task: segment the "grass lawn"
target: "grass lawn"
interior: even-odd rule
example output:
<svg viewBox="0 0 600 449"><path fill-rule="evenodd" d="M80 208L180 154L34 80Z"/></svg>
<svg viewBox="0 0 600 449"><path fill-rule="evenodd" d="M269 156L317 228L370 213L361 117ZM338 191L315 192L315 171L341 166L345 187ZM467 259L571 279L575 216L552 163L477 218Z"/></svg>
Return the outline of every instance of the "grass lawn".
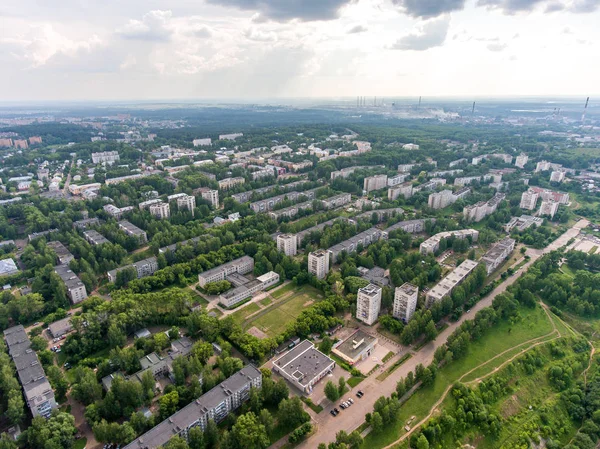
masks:
<svg viewBox="0 0 600 449"><path fill-rule="evenodd" d="M323 296L321 292L309 286L303 286L295 291L294 290L292 295L273 304L267 309L245 324L246 328L253 326L258 328L270 337L275 337L284 331L289 323L296 319L301 312L308 306L316 301L320 300ZM284 289L290 286L288 284Z"/></svg>
<svg viewBox="0 0 600 449"><path fill-rule="evenodd" d="M204 306L208 305L208 301L203 297L194 289L188 286L184 290L191 292L192 295L194 300L195 304L200 304Z"/></svg>
<svg viewBox="0 0 600 449"><path fill-rule="evenodd" d="M235 322L241 325L245 321L248 316L257 311L261 308L255 303L250 303L245 306L231 315Z"/></svg>
<svg viewBox="0 0 600 449"><path fill-rule="evenodd" d="M266 306L270 305L272 303L272 299L268 297L265 298L260 301L260 303L261 305Z"/></svg>
<svg viewBox="0 0 600 449"><path fill-rule="evenodd" d="M347 380L347 384L351 387L355 387L362 382L365 378L366 377L359 376L353 377L355 376L351 377Z"/></svg>
<svg viewBox="0 0 600 449"><path fill-rule="evenodd" d="M85 437L75 441L72 447L74 448L72 449L83 449L86 447L87 441L87 437L86 439Z"/></svg>
<svg viewBox="0 0 600 449"><path fill-rule="evenodd" d="M282 287L272 291L270 294L273 298L277 299L284 295L285 293L298 290L302 288L297 286L292 283L290 283Z"/></svg>
<svg viewBox="0 0 600 449"><path fill-rule="evenodd" d="M412 354L408 353L403 356L385 371L375 378L380 381L383 381L405 362L412 357Z"/></svg>
<svg viewBox="0 0 600 449"><path fill-rule="evenodd" d="M439 370L433 385L420 389L402 405L397 422L377 434L369 434L361 447L371 449L383 447L393 442L404 433L404 423L413 415L417 416L415 422L417 422L428 414L433 404L440 398L447 387L457 381L463 374L500 353L528 340L548 334L552 331L552 327L546 315L539 305L535 309L519 308L521 319L515 324L503 321L492 328L479 340L471 343L468 353L464 358L453 362Z"/></svg>
<svg viewBox="0 0 600 449"><path fill-rule="evenodd" d="M309 398L307 398L303 396L299 396L302 401L303 402L316 413L321 413L319 412L323 411L323 407L319 405L313 403L313 401Z"/></svg>

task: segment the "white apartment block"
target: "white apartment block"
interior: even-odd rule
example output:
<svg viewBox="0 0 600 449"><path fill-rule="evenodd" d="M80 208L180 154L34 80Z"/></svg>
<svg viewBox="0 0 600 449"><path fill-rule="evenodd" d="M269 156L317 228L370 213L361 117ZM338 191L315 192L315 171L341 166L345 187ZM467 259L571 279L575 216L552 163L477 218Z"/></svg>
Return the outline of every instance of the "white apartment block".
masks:
<svg viewBox="0 0 600 449"><path fill-rule="evenodd" d="M477 262L468 259L464 261L430 290L426 296L426 307L429 308L435 303L440 301L451 294L455 287L461 284L467 277L470 274L474 271L478 264Z"/></svg>
<svg viewBox="0 0 600 449"><path fill-rule="evenodd" d="M236 177L234 178L226 178L218 181L219 189L224 190L226 190L233 187L237 185L244 184L246 180L242 177Z"/></svg>
<svg viewBox="0 0 600 449"><path fill-rule="evenodd" d="M401 196L407 199L413 196L413 187L410 181L402 184L391 187L388 190L388 200L395 200Z"/></svg>
<svg viewBox="0 0 600 449"><path fill-rule="evenodd" d="M409 176L408 174L398 174L398 175L391 177L387 178L387 183L388 187L393 187L401 184L404 183Z"/></svg>
<svg viewBox="0 0 600 449"><path fill-rule="evenodd" d="M472 229L463 229L465 230L447 231L441 232L432 236L428 239L421 243L420 248L420 253L424 255L434 253L439 249L440 243L442 239L447 239L451 237L458 239L465 239L470 237L473 242L476 242L478 239L479 231Z"/></svg>
<svg viewBox="0 0 600 449"><path fill-rule="evenodd" d="M149 208L149 212L155 217L161 219L168 219L170 216L170 204L161 202L156 204L152 204Z"/></svg>
<svg viewBox="0 0 600 449"><path fill-rule="evenodd" d="M531 190L522 193L520 205L520 209L530 210L534 210L536 207L537 201L539 197L539 194Z"/></svg>
<svg viewBox="0 0 600 449"><path fill-rule="evenodd" d="M251 272L254 268L254 258L247 256L242 257L201 273L198 276L200 286L203 287L209 283L219 281L226 280L228 275L233 273L244 274Z"/></svg>
<svg viewBox="0 0 600 449"><path fill-rule="evenodd" d="M219 140L228 140L232 141L237 139L238 138L243 136L243 133L231 133L233 134L229 134L219 135Z"/></svg>
<svg viewBox="0 0 600 449"><path fill-rule="evenodd" d="M368 325L374 324L377 320L379 315L381 304L382 289L374 284L370 284L365 287L359 289L357 295L356 318Z"/></svg>
<svg viewBox="0 0 600 449"><path fill-rule="evenodd" d="M176 199L177 203L178 210L186 209L187 210L192 212L192 215L194 215L194 211L196 206L196 200L194 196L188 195L184 196Z"/></svg>
<svg viewBox="0 0 600 449"><path fill-rule="evenodd" d="M117 151L108 151L106 152L92 153L92 162L95 164L103 163L107 163L111 165L120 160L119 155Z"/></svg>
<svg viewBox="0 0 600 449"><path fill-rule="evenodd" d="M543 200L539 212L540 217L541 216L548 216L552 219L557 212L559 207L559 203L553 200Z"/></svg>
<svg viewBox="0 0 600 449"><path fill-rule="evenodd" d="M297 255L297 235L293 234L281 234L277 236L277 245L278 251L283 252L287 256L291 257Z"/></svg>
<svg viewBox="0 0 600 449"><path fill-rule="evenodd" d="M505 197L505 194L501 193L496 193L489 201L485 202L480 202L473 205L467 206L463 209L463 216L465 220L477 222L481 221L482 219L496 211L499 204Z"/></svg>
<svg viewBox="0 0 600 449"><path fill-rule="evenodd" d="M456 201L456 198L451 190L445 190L430 194L428 200L428 206L433 209L442 209L452 204Z"/></svg>
<svg viewBox="0 0 600 449"><path fill-rule="evenodd" d="M411 171L416 165L417 164L399 164L397 170L400 173L407 173Z"/></svg>
<svg viewBox="0 0 600 449"><path fill-rule="evenodd" d="M107 274L108 280L111 282L115 282L117 278L117 274L118 272L131 267L135 270L137 278L140 279L149 276L153 274L159 269L157 259L156 257L152 257L145 259L126 266L121 267L114 270L109 271Z"/></svg>
<svg viewBox="0 0 600 449"><path fill-rule="evenodd" d="M211 138L203 138L199 139L194 139L193 141L193 145L194 147L203 146L209 146L213 143L212 142Z"/></svg>
<svg viewBox="0 0 600 449"><path fill-rule="evenodd" d="M73 304L76 304L82 301L88 297L86 289L83 283L74 272L69 269L68 265L59 265L55 267L55 273L59 275L65 285L67 291L67 295Z"/></svg>
<svg viewBox="0 0 600 449"><path fill-rule="evenodd" d="M320 249L319 250L309 253L308 260L308 271L319 279L324 279L327 275L329 271L330 265L330 254L327 250Z"/></svg>
<svg viewBox="0 0 600 449"><path fill-rule="evenodd" d="M379 190L385 188L388 180L387 175L383 174L384 175L376 175L364 178L364 189L368 193L372 191Z"/></svg>
<svg viewBox="0 0 600 449"><path fill-rule="evenodd" d="M508 258L514 249L516 241L511 238L506 238L496 244L483 256L481 260L486 266L486 270L488 275L490 274L500 266L502 262Z"/></svg>
<svg viewBox="0 0 600 449"><path fill-rule="evenodd" d="M555 182L560 183L565 179L565 172L561 171L554 171L551 173L550 180L551 182Z"/></svg>
<svg viewBox="0 0 600 449"><path fill-rule="evenodd" d="M527 163L529 159L528 155L522 154L518 156L517 156L515 160L515 166L521 168L522 170Z"/></svg>
<svg viewBox="0 0 600 449"><path fill-rule="evenodd" d="M400 319L405 323L408 323L412 317L416 309L418 297L418 287L409 283L404 283L401 287L396 287L393 308L393 317Z"/></svg>
<svg viewBox="0 0 600 449"><path fill-rule="evenodd" d="M536 174L538 172L552 170L558 170L562 168L561 164L552 163L548 161L544 160L542 160L536 164L536 168L535 170Z"/></svg>
<svg viewBox="0 0 600 449"><path fill-rule="evenodd" d="M219 206L219 194L218 190L214 190L207 187L203 187L198 190L202 198L210 202L214 209L217 209Z"/></svg>

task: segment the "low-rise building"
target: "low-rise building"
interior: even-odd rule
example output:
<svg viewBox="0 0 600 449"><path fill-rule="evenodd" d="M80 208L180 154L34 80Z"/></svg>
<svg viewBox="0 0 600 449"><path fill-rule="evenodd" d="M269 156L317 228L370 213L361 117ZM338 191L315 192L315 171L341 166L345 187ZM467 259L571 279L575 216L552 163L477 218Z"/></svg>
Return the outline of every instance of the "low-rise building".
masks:
<svg viewBox="0 0 600 449"><path fill-rule="evenodd" d="M287 380L295 387L306 394L312 393L314 385L334 370L335 366L335 362L327 356L314 347L312 342L305 340L295 346L281 357L273 362L273 370L278 373Z"/></svg>
<svg viewBox="0 0 600 449"><path fill-rule="evenodd" d="M429 221L433 224L435 224L436 219L432 218L430 219L419 219L413 220L401 221L390 226L385 230L388 234L391 232L399 229L411 234L423 232L425 229L426 222Z"/></svg>
<svg viewBox="0 0 600 449"><path fill-rule="evenodd" d="M194 147L203 146L209 146L213 143L212 142L211 138L201 138L199 139L194 139L192 142Z"/></svg>
<svg viewBox="0 0 600 449"><path fill-rule="evenodd" d="M58 408L52 388L45 374L44 369L37 356L36 352L31 348L31 344L23 325L19 325L4 330L4 336L8 352L14 363L20 383L23 389L26 404L34 418L38 416L49 418L53 409Z"/></svg>
<svg viewBox="0 0 600 449"><path fill-rule="evenodd" d="M200 287L204 287L208 283L225 280L227 280L227 277L233 273L244 274L252 272L254 268L254 258L247 256L242 257L201 273L198 276Z"/></svg>
<svg viewBox="0 0 600 449"><path fill-rule="evenodd" d="M85 219L84 219L73 222L73 227L77 229L86 229L91 226L95 226L100 224L100 220L97 218L87 218Z"/></svg>
<svg viewBox="0 0 600 449"><path fill-rule="evenodd" d="M232 307L252 296L256 293L267 289L272 286L276 285L279 281L280 277L278 273L271 271L258 277L254 280L249 280L241 276L236 279L237 283L241 281L241 284L226 292L222 293L219 297L219 302L228 308Z"/></svg>
<svg viewBox="0 0 600 449"><path fill-rule="evenodd" d="M400 319L405 323L408 323L414 314L417 305L418 295L418 287L412 284L407 282L395 289L395 294L393 306L393 317Z"/></svg>
<svg viewBox="0 0 600 449"><path fill-rule="evenodd" d="M133 268L135 271L138 279L154 274L159 268L158 263L156 257L151 257L146 259L138 261L128 265L112 270L107 273L108 280L111 282L115 282L117 278L117 273L121 271L126 269Z"/></svg>
<svg viewBox="0 0 600 449"><path fill-rule="evenodd" d="M530 227L535 225L537 228L543 224L543 218L526 215L522 215L521 217L513 217L504 227L505 232L509 233L516 228L520 232L524 231Z"/></svg>
<svg viewBox="0 0 600 449"><path fill-rule="evenodd" d="M121 208L119 208L111 204L108 204L103 206L104 211L111 216L118 220L126 213L131 211L134 210L134 206L128 206Z"/></svg>
<svg viewBox="0 0 600 449"><path fill-rule="evenodd" d="M19 270L15 262L12 258L8 258L6 259L0 260L0 276L11 276L19 273Z"/></svg>
<svg viewBox="0 0 600 449"><path fill-rule="evenodd" d="M332 352L351 366L352 366L370 357L378 343L378 338L359 329L358 329L333 348Z"/></svg>
<svg viewBox="0 0 600 449"><path fill-rule="evenodd" d="M565 179L565 172L563 171L554 171L551 173L550 180L551 182L555 182L560 183Z"/></svg>
<svg viewBox="0 0 600 449"><path fill-rule="evenodd" d="M102 244L109 243L109 240L97 231L95 230L87 230L89 231L84 231L83 234L86 240L91 244L95 246L98 245Z"/></svg>
<svg viewBox="0 0 600 449"><path fill-rule="evenodd" d="M486 270L488 275L498 268L510 255L514 249L516 241L511 238L505 238L499 242L494 245L490 250L488 250L481 260L486 266Z"/></svg>
<svg viewBox="0 0 600 449"><path fill-rule="evenodd" d="M225 419L227 415L238 408L249 399L251 388L261 389L262 383L262 373L250 364L239 371L151 429L127 445L122 449L155 449L164 446L174 436L179 436L187 440L189 430L194 427L200 427L200 429L205 430L210 419L218 423Z"/></svg>
<svg viewBox="0 0 600 449"><path fill-rule="evenodd" d="M69 269L68 265L58 265L55 267L55 271L59 276L65 285L67 291L67 295L73 304L77 304L87 298L87 292L84 284L74 272Z"/></svg>
<svg viewBox="0 0 600 449"><path fill-rule="evenodd" d="M219 189L222 190L227 190L237 185L240 185L245 183L245 179L242 177L234 177L232 178L226 178L218 181Z"/></svg>
<svg viewBox="0 0 600 449"><path fill-rule="evenodd" d="M48 329L50 333L53 338L58 338L70 332L73 328L71 321L71 317L67 317L49 324Z"/></svg>
<svg viewBox="0 0 600 449"><path fill-rule="evenodd" d="M139 239L140 243L147 243L147 236L146 232L126 220L123 220L118 223L120 229L124 231L128 235Z"/></svg>
<svg viewBox="0 0 600 449"><path fill-rule="evenodd" d="M479 235L479 231L472 229L463 229L465 230L446 231L438 233L421 243L420 248L420 253L424 255L434 253L439 249L440 243L442 239L448 239L452 238L461 239L471 238L473 242L477 241Z"/></svg>
<svg viewBox="0 0 600 449"><path fill-rule="evenodd" d="M47 247L51 248L56 254L58 262L58 264L69 264L74 258L73 254L59 241L52 241L47 243Z"/></svg>
<svg viewBox="0 0 600 449"><path fill-rule="evenodd" d="M474 271L478 264L478 263L469 259L466 259L457 267L430 290L426 296L426 307L429 308L435 303L440 301L447 296L451 295L452 291L459 285Z"/></svg>
<svg viewBox="0 0 600 449"><path fill-rule="evenodd" d="M522 170L527 163L529 159L529 158L526 154L522 154L518 156L517 156L515 160L515 166L521 168Z"/></svg>
<svg viewBox="0 0 600 449"><path fill-rule="evenodd" d="M344 241L333 246L328 249L332 262L337 261L338 256L341 252L345 251L349 254L357 250L359 246L365 248L381 239L387 240L388 236L387 232L373 227L356 235Z"/></svg>
<svg viewBox="0 0 600 449"><path fill-rule="evenodd" d="M107 163L111 165L120 160L119 155L117 151L108 151L102 152L92 153L92 162L95 164L103 163Z"/></svg>

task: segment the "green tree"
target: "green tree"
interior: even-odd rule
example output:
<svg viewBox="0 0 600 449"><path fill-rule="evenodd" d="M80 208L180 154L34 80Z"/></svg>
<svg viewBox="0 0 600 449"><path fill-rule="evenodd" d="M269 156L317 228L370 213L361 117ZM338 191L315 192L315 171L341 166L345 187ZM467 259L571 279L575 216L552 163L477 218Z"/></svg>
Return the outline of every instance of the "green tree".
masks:
<svg viewBox="0 0 600 449"><path fill-rule="evenodd" d="M58 402L62 402L66 400L66 394L69 388L69 384L64 375L62 371L55 365L52 365L46 368L46 373L51 384L54 389L56 394L56 398Z"/></svg>
<svg viewBox="0 0 600 449"><path fill-rule="evenodd" d="M259 419L261 423L265 428L267 432L267 434L269 434L273 431L274 427L274 419L270 412L266 409L262 409L259 416Z"/></svg>
<svg viewBox="0 0 600 449"><path fill-rule="evenodd" d="M437 335L437 330L435 324L433 320L430 320L426 326L425 331L425 336L428 342L434 340Z"/></svg>
<svg viewBox="0 0 600 449"><path fill-rule="evenodd" d="M338 389L332 381L328 381L326 385L325 386L324 391L326 396L330 401L334 402L339 399L339 391Z"/></svg>
<svg viewBox="0 0 600 449"><path fill-rule="evenodd" d="M237 419L236 424L232 427L231 434L239 449L247 448L248 449L266 449L270 443L264 424L263 426L253 412L249 412L242 415Z"/></svg>
<svg viewBox="0 0 600 449"><path fill-rule="evenodd" d="M215 449L219 442L219 431L217 426L214 420L210 419L209 420L205 429L204 435L205 443L207 449Z"/></svg>
<svg viewBox="0 0 600 449"><path fill-rule="evenodd" d="M345 392L346 390L346 381L344 377L340 377L338 383L338 394L340 398Z"/></svg>
<svg viewBox="0 0 600 449"><path fill-rule="evenodd" d="M190 449L205 449L204 433L200 427L196 426L190 429L188 433L188 442Z"/></svg>
<svg viewBox="0 0 600 449"><path fill-rule="evenodd" d="M301 401L297 396L292 398L282 400L279 405L279 420L280 424L288 428L294 428L310 419L310 417L304 410Z"/></svg>
<svg viewBox="0 0 600 449"><path fill-rule="evenodd" d="M329 354L331 351L333 344L332 340L327 336L325 336L319 346L319 350L325 354Z"/></svg>
<svg viewBox="0 0 600 449"><path fill-rule="evenodd" d="M162 396L159 400L159 407L161 420L166 419L177 411L179 400L179 395L176 389Z"/></svg>
<svg viewBox="0 0 600 449"><path fill-rule="evenodd" d="M35 351L40 351L47 348L48 342L46 339L40 336L36 336L31 339L31 348Z"/></svg>
<svg viewBox="0 0 600 449"><path fill-rule="evenodd" d="M7 406L5 414L8 419L11 423L15 425L21 423L25 416L24 407L24 401L21 392L18 390L11 390L8 395L8 399Z"/></svg>
<svg viewBox="0 0 600 449"><path fill-rule="evenodd" d="M173 436L167 443L164 447L166 449L190 449L190 448L186 440L178 436Z"/></svg>
<svg viewBox="0 0 600 449"><path fill-rule="evenodd" d="M383 420L381 414L378 412L374 412L371 417L371 422L370 422L373 432L376 433L380 432L383 428Z"/></svg>
<svg viewBox="0 0 600 449"><path fill-rule="evenodd" d="M419 449L429 449L430 446L428 441L426 437L424 435L420 435L419 439L418 437L416 448Z"/></svg>
<svg viewBox="0 0 600 449"><path fill-rule="evenodd" d="M74 371L74 376L75 380L72 387L71 393L75 399L85 405L88 405L102 398L102 388L98 381L94 372L91 368L83 367L77 367Z"/></svg>

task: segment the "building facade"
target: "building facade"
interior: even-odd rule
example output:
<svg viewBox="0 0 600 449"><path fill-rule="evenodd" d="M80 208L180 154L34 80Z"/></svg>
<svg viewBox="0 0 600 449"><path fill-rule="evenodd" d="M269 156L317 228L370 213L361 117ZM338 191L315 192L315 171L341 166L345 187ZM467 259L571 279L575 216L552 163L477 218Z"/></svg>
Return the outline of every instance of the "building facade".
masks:
<svg viewBox="0 0 600 449"><path fill-rule="evenodd" d="M393 317L400 319L405 323L408 323L412 317L416 309L418 297L418 287L409 283L404 283L402 286L396 287L393 306Z"/></svg>
<svg viewBox="0 0 600 449"><path fill-rule="evenodd" d="M291 257L297 255L297 236L294 234L282 234L277 236L277 245L278 251L283 252L287 256Z"/></svg>
<svg viewBox="0 0 600 449"><path fill-rule="evenodd" d="M319 250L309 253L308 260L308 271L319 279L324 279L327 275L329 271L330 265L330 254L327 250L320 249Z"/></svg>
<svg viewBox="0 0 600 449"><path fill-rule="evenodd" d="M377 321L381 306L382 289L374 284L370 284L365 287L359 289L357 295L356 318L368 325L372 325Z"/></svg>

